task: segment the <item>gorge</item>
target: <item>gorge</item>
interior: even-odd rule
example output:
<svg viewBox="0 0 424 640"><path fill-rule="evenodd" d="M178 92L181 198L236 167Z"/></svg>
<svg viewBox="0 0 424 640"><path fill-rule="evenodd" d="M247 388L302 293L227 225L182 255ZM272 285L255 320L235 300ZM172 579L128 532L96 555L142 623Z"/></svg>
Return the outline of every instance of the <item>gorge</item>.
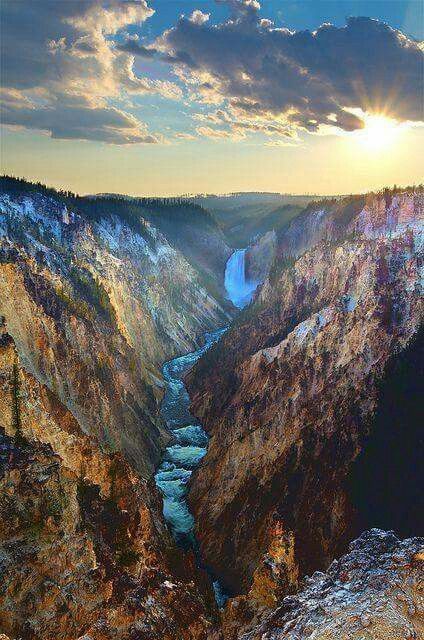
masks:
<svg viewBox="0 0 424 640"><path fill-rule="evenodd" d="M424 3L416 0L265 0L0 0L0 640L424 640L424 134Z"/></svg>
<svg viewBox="0 0 424 640"><path fill-rule="evenodd" d="M183 381L185 375L207 351L213 345L220 340L228 327L223 327L214 332L204 334L204 345L195 351L175 358L164 364L162 371L165 387L160 413L165 424L174 438L173 443L165 449L163 460L155 474L155 482L163 496L163 514L177 543L183 548L188 549L192 548L198 556L198 563L202 563L194 533L194 520L186 501L189 480L193 472L207 452L208 436L198 421L189 413L190 399ZM236 308L242 308L249 304L253 293L259 283L246 281L245 250L237 250L229 257L225 267L224 285L227 296ZM223 607L226 598L218 581L214 581L213 585L218 605Z"/></svg>
<svg viewBox="0 0 424 640"><path fill-rule="evenodd" d="M220 339L226 328L222 328L212 333L206 333L204 337L204 345L195 351L178 357L166 363L163 367L163 375L165 383L165 391L160 413L166 425L174 437L173 444L165 449L163 460L155 475L156 484L163 494L163 513L177 542L185 548L195 547L195 541L193 535L194 522L186 503L187 484L193 470L200 462L207 450L208 436L196 419L189 412L190 399L183 382L183 376L207 350L213 344Z"/></svg>
<svg viewBox="0 0 424 640"><path fill-rule="evenodd" d="M199 416L211 437L208 452L192 481L189 499L197 524L196 531L203 555L229 591L247 593L245 620L260 605L266 608L283 593L297 590L301 576L325 567L346 549L347 542L360 533L347 484L353 464L373 427L372 418L379 403L378 386L389 361L406 348L422 324L422 298L421 294L423 197L420 191L336 202L330 206L311 205L294 220L280 239L280 255L252 308L240 316L221 340L188 375L188 387L193 399L193 412ZM422 520L411 515L415 532L422 532ZM412 486L421 484L419 470L416 466ZM415 431L420 420L411 420L407 427ZM422 375L417 381L422 394Z"/></svg>
<svg viewBox="0 0 424 640"><path fill-rule="evenodd" d="M316 637L323 640L420 637L423 630L420 594L424 558L423 529L420 486L422 363L422 289L424 201L421 187L306 203L293 219L262 235L252 235L245 249L230 247L217 220L196 203L110 198L80 198L8 178L0 182L0 383L1 387L0 492L0 632L12 640L290 640ZM194 224L197 241L190 242L185 230ZM374 473L386 459L390 473Z"/></svg>

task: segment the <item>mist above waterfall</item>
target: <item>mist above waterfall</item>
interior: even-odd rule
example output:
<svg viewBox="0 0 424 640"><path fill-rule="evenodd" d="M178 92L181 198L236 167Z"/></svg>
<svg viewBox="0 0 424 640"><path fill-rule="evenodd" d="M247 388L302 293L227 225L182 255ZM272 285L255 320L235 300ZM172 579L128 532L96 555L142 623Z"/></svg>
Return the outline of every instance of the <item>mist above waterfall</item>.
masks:
<svg viewBox="0 0 424 640"><path fill-rule="evenodd" d="M225 276L224 284L228 297L235 306L240 309L249 304L256 288L259 283L254 281L250 281L246 279L245 260L245 255L246 249L235 250L226 263Z"/></svg>

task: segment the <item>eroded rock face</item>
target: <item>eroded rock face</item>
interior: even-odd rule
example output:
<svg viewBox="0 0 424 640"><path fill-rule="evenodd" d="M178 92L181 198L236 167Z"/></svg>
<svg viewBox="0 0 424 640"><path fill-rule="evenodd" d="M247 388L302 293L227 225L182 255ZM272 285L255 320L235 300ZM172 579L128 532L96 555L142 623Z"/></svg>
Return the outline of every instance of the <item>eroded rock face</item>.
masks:
<svg viewBox="0 0 424 640"><path fill-rule="evenodd" d="M216 612L213 598L204 575L195 569L193 559L183 557L173 544L162 519L161 504L153 482L139 479L120 454L102 454L94 441L80 431L77 422L55 395L22 368L12 339L3 327L0 343L0 630L9 637L27 640L76 640L81 637L97 640L202 640L216 637Z"/></svg>
<svg viewBox="0 0 424 640"><path fill-rule="evenodd" d="M329 564L356 534L355 517L345 482L368 433L378 400L378 385L391 358L410 343L422 322L422 243L423 193L394 195L388 202L383 198L370 199L356 214L338 212L339 240L320 242L295 261L283 259L265 283L253 307L247 310L223 339L191 372L188 379L194 409L211 435L208 453L193 479L189 500L196 517L198 538L205 559L230 591L237 592L253 589L263 608L269 607L272 594L262 597L260 586L266 579L276 598L295 589L298 577ZM344 236L339 230L344 219ZM306 230L312 221L304 219Z"/></svg>
<svg viewBox="0 0 424 640"><path fill-rule="evenodd" d="M305 588L295 596L286 597L266 620L254 629L239 636L241 640L302 640L308 638L316 640L403 640L424 637L423 583L424 579L424 538L414 538L401 541L392 533L374 529L365 533L349 545L349 552L339 560L334 561L325 573L318 572L307 578Z"/></svg>
<svg viewBox="0 0 424 640"><path fill-rule="evenodd" d="M297 256L316 245L319 241L338 242L348 233L357 232L370 236L387 233L399 226L407 224L414 225L423 221L422 191L392 193L388 190L381 195L371 194L309 204L301 215L295 218L281 235L279 239L279 253Z"/></svg>
<svg viewBox="0 0 424 640"><path fill-rule="evenodd" d="M139 220L134 227L113 214L88 220L68 210L59 197L49 197L35 191L29 195L0 194L0 312L5 318L22 362L26 369L58 396L75 417L83 430L94 437L108 450L123 452L134 467L147 476L158 461L166 438L157 419L158 402L161 395L160 368L163 362L179 352L194 349L201 333L229 321L226 313L202 286L195 271L152 225Z"/></svg>
<svg viewBox="0 0 424 640"><path fill-rule="evenodd" d="M266 278L269 272L270 267L275 255L277 242L277 237L275 231L270 231L259 238L248 247L246 251L246 278L252 281L262 283Z"/></svg>

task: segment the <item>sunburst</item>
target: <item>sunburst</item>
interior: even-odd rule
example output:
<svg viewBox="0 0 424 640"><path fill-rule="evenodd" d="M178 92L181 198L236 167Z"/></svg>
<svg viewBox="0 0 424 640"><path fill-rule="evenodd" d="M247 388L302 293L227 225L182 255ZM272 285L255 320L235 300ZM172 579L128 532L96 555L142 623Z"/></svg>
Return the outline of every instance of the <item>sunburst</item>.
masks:
<svg viewBox="0 0 424 640"><path fill-rule="evenodd" d="M395 143L401 131L402 127L398 121L385 115L377 114L365 114L363 118L365 127L354 134L356 138L368 151L377 152L388 149Z"/></svg>

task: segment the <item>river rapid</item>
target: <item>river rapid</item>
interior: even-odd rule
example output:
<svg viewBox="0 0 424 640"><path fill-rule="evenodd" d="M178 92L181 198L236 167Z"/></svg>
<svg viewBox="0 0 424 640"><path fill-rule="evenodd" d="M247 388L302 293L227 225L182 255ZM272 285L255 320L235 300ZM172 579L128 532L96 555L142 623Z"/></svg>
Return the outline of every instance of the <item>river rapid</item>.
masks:
<svg viewBox="0 0 424 640"><path fill-rule="evenodd" d="M177 357L165 363L162 370L165 386L165 392L161 407L161 416L174 438L172 444L165 449L162 462L155 475L155 481L163 496L163 514L177 543L184 548L193 547L195 543L193 534L194 520L188 508L186 498L188 483L193 470L199 463L207 452L208 436L197 419L191 415L189 410L190 400L182 378L196 362L221 336L227 328L223 328L211 333L205 333L205 344L196 351Z"/></svg>
<svg viewBox="0 0 424 640"><path fill-rule="evenodd" d="M198 552L194 532L194 519L189 510L187 502L188 482L194 469L207 452L208 436L197 419L190 414L190 399L183 381L184 375L209 348L220 339L227 328L221 328L214 332L205 334L203 346L196 351L174 358L163 365L162 371L165 387L165 392L161 407L161 416L167 427L173 436L173 441L165 450L162 461L155 475L155 481L163 497L163 514L174 538L179 546L186 550L193 549L198 557ZM219 606L223 606L226 599L217 580L213 584L216 599Z"/></svg>

